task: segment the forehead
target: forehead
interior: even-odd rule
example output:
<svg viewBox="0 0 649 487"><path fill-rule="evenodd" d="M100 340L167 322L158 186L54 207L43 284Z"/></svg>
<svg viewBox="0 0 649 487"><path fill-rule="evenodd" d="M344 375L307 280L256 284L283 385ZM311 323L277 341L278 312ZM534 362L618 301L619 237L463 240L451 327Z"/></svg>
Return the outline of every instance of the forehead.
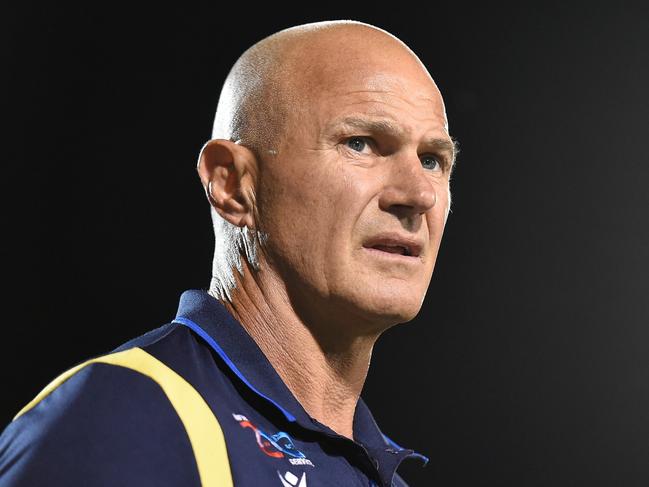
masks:
<svg viewBox="0 0 649 487"><path fill-rule="evenodd" d="M294 103L294 114L299 115L299 123L312 122L320 124L352 112L376 116L389 117L411 129L421 125L434 126L448 133L444 103L439 90L423 65L410 51L392 41L366 44L349 41L349 45L341 44L339 39L319 49L315 47L309 50L310 57L299 59L291 85Z"/></svg>
<svg viewBox="0 0 649 487"><path fill-rule="evenodd" d="M305 98L301 106L307 108L300 118L300 122L321 130L341 120L364 118L389 125L392 132L399 132L405 135L415 136L431 132L448 135L448 127L444 104L441 95L431 79L419 75L415 77L406 72L394 71L376 71L337 73L328 78L321 78L311 91L304 94Z"/></svg>

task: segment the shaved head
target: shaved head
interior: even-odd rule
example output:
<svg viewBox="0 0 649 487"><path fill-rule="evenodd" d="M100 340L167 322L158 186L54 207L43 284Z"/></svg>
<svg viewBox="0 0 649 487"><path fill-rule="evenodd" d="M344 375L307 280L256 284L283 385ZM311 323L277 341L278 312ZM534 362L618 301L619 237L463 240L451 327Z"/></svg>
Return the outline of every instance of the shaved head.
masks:
<svg viewBox="0 0 649 487"><path fill-rule="evenodd" d="M262 148L273 150L289 116L303 109L308 110L310 96L321 87L321 80L335 80L337 71L354 68L353 63L374 52L379 52L388 61L390 56L407 54L412 60L429 77L425 67L407 46L393 35L377 27L356 21L340 20L313 23L292 27L268 36L251 47L240 56L227 76L219 100L213 128L212 137L237 141L257 151L261 157Z"/></svg>
<svg viewBox="0 0 649 487"><path fill-rule="evenodd" d="M247 197L252 204L254 226L233 224L225 219L211 206L216 242L211 291L220 298L230 299L230 290L235 286L234 267L243 273L241 255L245 257L252 269L259 270L259 253L277 223L271 214L264 215L264 208L271 208L276 195L285 190L285 178L271 168L285 163L284 156L289 157L293 148L303 146L307 140L315 140L316 132L325 130L331 121L325 115L333 117L331 107L341 103L368 105L374 97L373 107L384 106L388 111L370 110L374 117L388 113L395 103L405 103L403 114L429 104L437 124L450 140L443 101L435 83L421 61L404 43L388 32L368 24L352 21L330 21L302 25L283 30L263 39L244 52L234 65L226 78L219 100L211 138L231 141L251 151L255 160L255 178L259 177L264 182L250 187ZM366 127L389 127L390 120L359 120L355 113L354 121ZM394 133L409 133L407 128L395 127ZM318 151L323 148L313 143L308 151ZM448 157L451 167L455 157L454 149ZM208 197L212 196L211 187L206 183ZM436 142L441 146L445 141L437 137ZM396 92L406 94L394 97Z"/></svg>

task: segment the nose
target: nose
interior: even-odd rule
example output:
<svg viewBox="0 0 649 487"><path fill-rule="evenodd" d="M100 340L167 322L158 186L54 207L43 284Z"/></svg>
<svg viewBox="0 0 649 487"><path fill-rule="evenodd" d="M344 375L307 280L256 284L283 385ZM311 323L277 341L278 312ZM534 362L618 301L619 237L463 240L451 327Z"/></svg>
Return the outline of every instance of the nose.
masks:
<svg viewBox="0 0 649 487"><path fill-rule="evenodd" d="M437 195L433 184L421 166L419 156L410 156L407 160L393 161L386 185L382 191L379 200L379 207L383 210L394 214L400 218L417 216L422 214L434 207L437 201Z"/></svg>

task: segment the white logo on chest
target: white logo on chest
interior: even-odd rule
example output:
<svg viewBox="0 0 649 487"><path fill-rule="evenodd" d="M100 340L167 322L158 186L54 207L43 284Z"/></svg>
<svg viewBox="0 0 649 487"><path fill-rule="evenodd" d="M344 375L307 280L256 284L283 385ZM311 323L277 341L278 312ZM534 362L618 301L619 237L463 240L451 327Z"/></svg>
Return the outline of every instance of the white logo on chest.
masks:
<svg viewBox="0 0 649 487"><path fill-rule="evenodd" d="M300 479L292 473L287 471L284 476L278 471L277 473L284 487L307 487L306 476L305 471ZM299 484L297 483L299 479Z"/></svg>

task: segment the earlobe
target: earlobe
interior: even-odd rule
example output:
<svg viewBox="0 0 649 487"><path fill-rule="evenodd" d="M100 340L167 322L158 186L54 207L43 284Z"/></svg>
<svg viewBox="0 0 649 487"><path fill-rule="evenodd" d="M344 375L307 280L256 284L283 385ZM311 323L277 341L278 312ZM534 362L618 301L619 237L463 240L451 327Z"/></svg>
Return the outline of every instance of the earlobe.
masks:
<svg viewBox="0 0 649 487"><path fill-rule="evenodd" d="M198 161L197 168L198 173L205 190L208 200L222 218L236 226L254 228L253 208L254 204L254 186L256 182L256 166L257 162L253 153L245 147L228 140L220 139L214 139L207 142L201 150Z"/></svg>

